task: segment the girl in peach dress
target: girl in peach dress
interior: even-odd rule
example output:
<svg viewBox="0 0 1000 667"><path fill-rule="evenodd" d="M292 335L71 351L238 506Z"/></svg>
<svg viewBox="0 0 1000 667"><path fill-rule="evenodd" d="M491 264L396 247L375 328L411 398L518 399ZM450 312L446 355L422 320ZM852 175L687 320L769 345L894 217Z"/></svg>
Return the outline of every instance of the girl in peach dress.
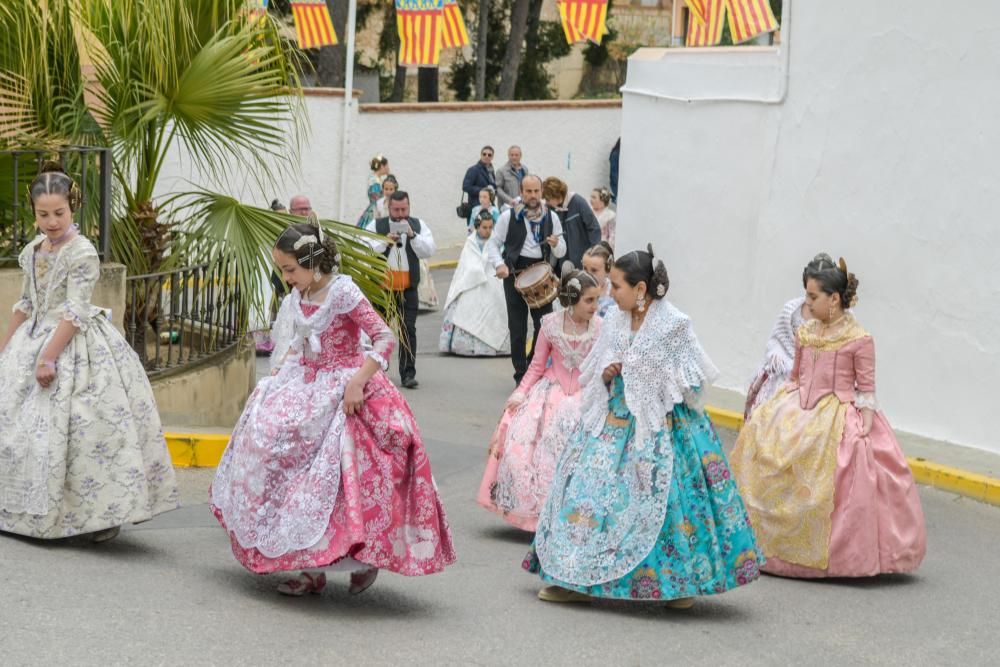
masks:
<svg viewBox="0 0 1000 667"><path fill-rule="evenodd" d="M568 439L580 417L580 367L590 351L598 331L600 318L594 317L598 307L599 287L597 281L585 271L564 269L559 299L565 309L543 316L535 354L526 374L507 402L503 416L491 440L486 468L477 497L478 504L498 514L514 527L533 532L553 478L556 464Z"/></svg>
<svg viewBox="0 0 1000 667"><path fill-rule="evenodd" d="M892 429L878 408L875 393L875 351L872 336L845 310L855 303L858 282L842 258L838 266L826 260L808 268L806 298L813 319L799 329L795 358L788 384L767 402L754 411L740 433L731 457L733 470L767 561L763 571L787 577L858 577L915 570L921 563L927 546L924 519L915 483Z"/></svg>

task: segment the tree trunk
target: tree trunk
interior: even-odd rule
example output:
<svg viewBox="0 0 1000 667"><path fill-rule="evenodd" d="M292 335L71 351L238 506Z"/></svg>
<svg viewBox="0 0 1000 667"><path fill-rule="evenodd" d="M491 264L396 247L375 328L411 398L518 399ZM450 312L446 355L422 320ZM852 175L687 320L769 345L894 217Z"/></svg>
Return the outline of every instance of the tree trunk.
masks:
<svg viewBox="0 0 1000 667"><path fill-rule="evenodd" d="M532 0L515 0L511 14L511 28L504 59L504 66L502 70L498 94L498 98L502 100L510 100L514 97L527 27L528 15Z"/></svg>
<svg viewBox="0 0 1000 667"><path fill-rule="evenodd" d="M394 83L391 95L388 101L391 102L402 102L404 97L406 81L407 68L397 64L395 71Z"/></svg>
<svg viewBox="0 0 1000 667"><path fill-rule="evenodd" d="M475 94L476 100L483 102L486 98L486 75L490 0L480 0L477 19L476 66Z"/></svg>
<svg viewBox="0 0 1000 667"><path fill-rule="evenodd" d="M531 0L528 14L525 44L526 42L526 51L529 55L533 53L538 43L540 24L540 17L542 9L543 0Z"/></svg>
<svg viewBox="0 0 1000 667"><path fill-rule="evenodd" d="M348 2L342 1L326 0L333 24L339 43L335 46L327 46L320 49L317 65L317 82L319 86L334 87L343 87L345 83L346 47L346 35L348 7Z"/></svg>
<svg viewBox="0 0 1000 667"><path fill-rule="evenodd" d="M436 67L422 67L418 69L418 102L439 102L439 69Z"/></svg>

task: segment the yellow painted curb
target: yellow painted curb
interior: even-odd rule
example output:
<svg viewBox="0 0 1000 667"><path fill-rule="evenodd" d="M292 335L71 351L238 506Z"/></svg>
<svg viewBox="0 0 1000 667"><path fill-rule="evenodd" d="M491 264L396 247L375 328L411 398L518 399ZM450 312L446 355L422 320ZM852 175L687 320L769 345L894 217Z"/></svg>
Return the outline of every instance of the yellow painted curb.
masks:
<svg viewBox="0 0 1000 667"><path fill-rule="evenodd" d="M743 423L743 414L733 411L717 408L707 405L705 409L712 422L718 426L732 430L739 431Z"/></svg>
<svg viewBox="0 0 1000 667"><path fill-rule="evenodd" d="M231 436L224 434L200 434L166 433L165 437L174 467L217 467Z"/></svg>
<svg viewBox="0 0 1000 667"><path fill-rule="evenodd" d="M452 269L457 268L458 262L457 260L442 260L444 261L433 262L429 262L428 267L433 270L434 269Z"/></svg>
<svg viewBox="0 0 1000 667"><path fill-rule="evenodd" d="M1000 507L1000 480L968 471L936 463L917 457L908 457L908 463L917 482ZM230 438L228 434L167 433L165 436L174 467L217 467ZM738 412L707 406L706 411L714 424L723 428L739 430L743 422L743 416Z"/></svg>
<svg viewBox="0 0 1000 667"><path fill-rule="evenodd" d="M994 505L1000 506L1000 480L961 469L935 463L919 457L908 457L907 460L916 482ZM743 414L736 412L707 406L706 411L713 423L720 427L738 431L743 423Z"/></svg>
<svg viewBox="0 0 1000 667"><path fill-rule="evenodd" d="M922 458L907 458L916 482L971 498L987 503L1000 506L1000 479L993 478L964 470L935 463Z"/></svg>

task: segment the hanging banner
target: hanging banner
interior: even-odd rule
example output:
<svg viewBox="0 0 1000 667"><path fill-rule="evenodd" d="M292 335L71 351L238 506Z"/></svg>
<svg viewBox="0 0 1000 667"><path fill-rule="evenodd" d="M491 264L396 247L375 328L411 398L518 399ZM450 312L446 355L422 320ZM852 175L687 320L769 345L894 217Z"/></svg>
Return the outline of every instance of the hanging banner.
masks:
<svg viewBox="0 0 1000 667"><path fill-rule="evenodd" d="M464 19L459 6L457 0L444 0L443 9L442 36L442 48L459 48L468 45L470 42Z"/></svg>
<svg viewBox="0 0 1000 667"><path fill-rule="evenodd" d="M399 66L438 66L442 46L443 0L395 0L398 33L400 39Z"/></svg>
<svg viewBox="0 0 1000 667"><path fill-rule="evenodd" d="M590 41L596 44L600 44L603 36L607 34L607 0L558 0L557 5L567 42L573 44L584 41Z"/></svg>
<svg viewBox="0 0 1000 667"><path fill-rule="evenodd" d="M299 48L304 49L335 45L338 43L327 5L325 0L311 1L296 0L291 3Z"/></svg>
<svg viewBox="0 0 1000 667"><path fill-rule="evenodd" d="M748 41L762 34L772 32L778 28L778 23L770 7L768 0L684 0L689 9L688 31L685 43L688 46L715 46L721 42L724 24L727 18L733 43L738 44Z"/></svg>

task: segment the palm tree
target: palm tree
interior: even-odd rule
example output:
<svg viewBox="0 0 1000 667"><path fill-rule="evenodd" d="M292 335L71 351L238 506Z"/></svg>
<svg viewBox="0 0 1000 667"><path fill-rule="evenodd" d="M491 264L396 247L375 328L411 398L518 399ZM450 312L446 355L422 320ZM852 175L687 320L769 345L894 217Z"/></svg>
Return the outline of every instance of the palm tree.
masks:
<svg viewBox="0 0 1000 667"><path fill-rule="evenodd" d="M231 174L251 174L262 193L277 176L293 173L300 141L307 129L298 74L301 63L299 51L279 34L278 25L266 16L247 13L245 0L7 0L0 9L0 147L52 148L68 144L109 146L113 149L116 204L112 236L112 256L135 274L202 262L232 262L242 295L258 295L270 269L270 244L294 218L245 204L206 188L156 197L157 187L163 164L172 148L181 147L211 184L226 184ZM376 305L392 309L381 286L385 262L368 248L359 229L333 221L323 223L340 241L344 269ZM261 313L265 306L258 297L249 303Z"/></svg>

